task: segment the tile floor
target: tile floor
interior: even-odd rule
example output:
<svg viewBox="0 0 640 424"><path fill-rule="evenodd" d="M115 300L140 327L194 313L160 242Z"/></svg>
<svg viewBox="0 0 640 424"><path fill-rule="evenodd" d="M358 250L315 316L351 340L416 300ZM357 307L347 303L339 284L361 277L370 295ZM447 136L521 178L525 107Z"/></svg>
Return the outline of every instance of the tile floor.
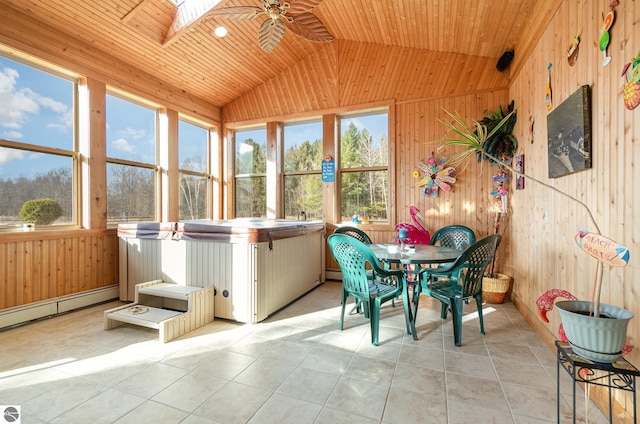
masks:
<svg viewBox="0 0 640 424"><path fill-rule="evenodd" d="M212 423L319 423L556 423L556 356L538 338L511 303L484 306L486 336L480 336L473 306L467 307L461 348L453 346L451 319L439 320L439 304L423 296L418 321L419 341L405 335L402 305L385 306L381 322L380 347L371 346L368 321L356 314L345 318L345 331L338 331L340 282L327 282L260 324L248 325L219 320L166 344L158 343L157 331L128 325L104 332L103 311L121 304L115 301L0 332L0 405L21 405L22 423L182 423L189 424ZM570 380L563 371L562 422L570 422ZM593 403L589 408L589 423L607 422ZM584 394L578 389L579 422L584 422Z"/></svg>

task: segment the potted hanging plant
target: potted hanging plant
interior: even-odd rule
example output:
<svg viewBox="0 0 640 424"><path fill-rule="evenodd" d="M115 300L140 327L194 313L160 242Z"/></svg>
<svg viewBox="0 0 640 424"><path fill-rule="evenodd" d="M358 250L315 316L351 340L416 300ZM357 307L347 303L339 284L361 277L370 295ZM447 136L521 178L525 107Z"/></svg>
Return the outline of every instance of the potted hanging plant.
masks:
<svg viewBox="0 0 640 424"><path fill-rule="evenodd" d="M486 110L484 116L478 123L478 127L483 129L482 133L475 132L476 136L484 138L482 151L475 150L478 162L486 161L497 168L492 180L494 187L490 193L491 201L489 208L490 231L494 234L501 234L505 227L506 221L509 217L508 192L506 184L511 178L508 169L503 164L511 164L518 147L517 138L512 134L517 120L517 114L514 107L514 101L510 101L505 114L501 105L494 111ZM483 300L488 303L499 304L504 302L508 293L511 289L513 278L509 276L496 271L496 253L492 260L483 279ZM461 134L460 141L466 138Z"/></svg>
<svg viewBox="0 0 640 424"><path fill-rule="evenodd" d="M496 111L485 111L485 115L479 123L487 129L487 138L484 143L484 149L487 154L476 153L479 161L486 160L498 168L492 179L494 188L490 194L493 203L489 209L492 230L494 234L500 234L505 226L509 211L508 202L508 191L505 184L511 178L508 171L502 163L511 164L518 147L517 138L512 134L517 120L517 114L514 107L514 100L507 107L507 114L505 114L500 104ZM483 280L483 298L486 302L499 304L503 303L512 285L512 277L495 271L496 256L495 254ZM502 162L494 161L491 157L499 158Z"/></svg>
<svg viewBox="0 0 640 424"><path fill-rule="evenodd" d="M575 352L588 359L599 362L613 362L625 351L630 350L630 346L625 346L627 324L634 315L626 309L600 303L600 298L603 269L603 264L614 266L625 266L628 262L629 254L628 249L601 235L600 230L589 207L583 202L551 185L522 173L513 168L510 162L487 151L487 142L507 124L516 111L512 110L491 129L480 122L475 122L470 126L457 116L445 110L453 122L442 122L445 127L453 133L454 137L441 140L439 150L449 147L463 147L463 150L451 156L449 162L454 166L459 166L461 162L467 161L473 154L477 154L480 161L485 157L509 170L513 175L522 176L561 195L567 199L581 205L588 214L594 231L580 231L575 238L578 246L583 250L598 260L591 301L580 301L563 290L553 289L541 296L536 303L541 316L546 321L546 313L553 307L553 303L557 297L566 297L571 299L557 303L564 329L559 332L561 338L566 335L566 339L572 346Z"/></svg>
<svg viewBox="0 0 640 424"><path fill-rule="evenodd" d="M504 184L511 178L504 166L498 164L496 173L492 178L494 188L490 194L492 200L489 210L489 218L491 230L494 234L502 234L509 216L508 191ZM484 277L482 283L483 300L488 303L495 304L503 304L508 294L511 289L513 280L511 276L502 273L496 272L496 259L498 255L495 253Z"/></svg>

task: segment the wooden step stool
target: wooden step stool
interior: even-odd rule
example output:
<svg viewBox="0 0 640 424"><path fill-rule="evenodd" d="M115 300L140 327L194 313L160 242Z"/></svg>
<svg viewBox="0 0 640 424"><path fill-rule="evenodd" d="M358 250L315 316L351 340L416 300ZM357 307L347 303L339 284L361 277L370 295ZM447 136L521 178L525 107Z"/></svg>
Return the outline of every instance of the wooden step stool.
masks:
<svg viewBox="0 0 640 424"><path fill-rule="evenodd" d="M181 336L212 321L214 317L214 306L213 287L204 288L167 283L162 280L155 280L135 285L135 302L130 304L104 311L104 329L109 330L126 323L152 328L159 330L159 340L164 343Z"/></svg>

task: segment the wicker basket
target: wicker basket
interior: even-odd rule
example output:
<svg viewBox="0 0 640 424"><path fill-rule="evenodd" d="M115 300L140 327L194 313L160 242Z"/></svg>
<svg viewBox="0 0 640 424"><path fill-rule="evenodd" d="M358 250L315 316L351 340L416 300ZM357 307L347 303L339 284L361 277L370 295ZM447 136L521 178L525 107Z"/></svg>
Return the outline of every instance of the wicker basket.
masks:
<svg viewBox="0 0 640 424"><path fill-rule="evenodd" d="M512 277L506 275L495 273L495 278L483 277L483 300L488 303L493 304L499 304L504 303L507 294L511 287L512 281Z"/></svg>

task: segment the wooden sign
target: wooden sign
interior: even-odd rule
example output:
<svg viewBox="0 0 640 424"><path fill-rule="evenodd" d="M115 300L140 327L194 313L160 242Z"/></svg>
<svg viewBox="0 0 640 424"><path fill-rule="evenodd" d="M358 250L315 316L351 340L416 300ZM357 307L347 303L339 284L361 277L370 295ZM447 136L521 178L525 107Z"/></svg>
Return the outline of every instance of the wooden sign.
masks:
<svg viewBox="0 0 640 424"><path fill-rule="evenodd" d="M604 263L613 266L626 266L629 260L629 249L606 237L598 234L580 231L575 238L579 247L588 254Z"/></svg>

